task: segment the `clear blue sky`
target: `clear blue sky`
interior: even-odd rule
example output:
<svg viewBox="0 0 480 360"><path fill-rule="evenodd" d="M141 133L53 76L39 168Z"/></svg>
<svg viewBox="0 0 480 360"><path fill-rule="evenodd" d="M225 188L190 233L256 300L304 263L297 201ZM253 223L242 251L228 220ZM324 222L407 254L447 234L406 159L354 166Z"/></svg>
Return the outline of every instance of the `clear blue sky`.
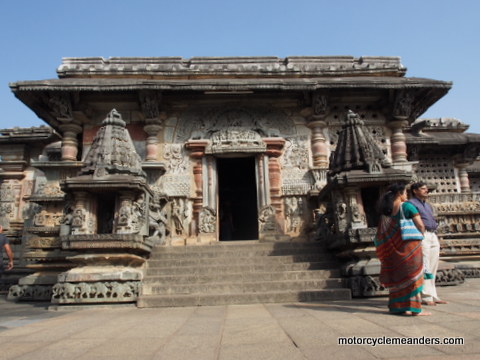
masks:
<svg viewBox="0 0 480 360"><path fill-rule="evenodd" d="M0 57L0 128L19 126L37 126L43 122L11 94L8 82L56 78L56 68L60 65L62 57L177 56L188 58L195 56L275 56L282 57L300 55L400 56L408 77L422 77L454 82L452 90L421 117L454 117L470 125L469 132L480 132L479 97L480 65L480 0L406 0L400 1L378 0L235 0L84 0L80 1L54 0L0 0L0 41L2 53Z"/></svg>

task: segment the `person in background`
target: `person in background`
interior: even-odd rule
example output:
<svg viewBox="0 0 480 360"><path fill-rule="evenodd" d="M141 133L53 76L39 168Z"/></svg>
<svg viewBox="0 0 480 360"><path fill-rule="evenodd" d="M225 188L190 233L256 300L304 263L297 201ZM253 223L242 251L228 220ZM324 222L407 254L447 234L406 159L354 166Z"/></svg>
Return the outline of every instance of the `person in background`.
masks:
<svg viewBox="0 0 480 360"><path fill-rule="evenodd" d="M413 240L405 241L401 239L400 222L401 215L400 206L403 211L403 215L407 218L411 218L420 232L424 233L424 226L418 211L412 204L406 202L407 198L406 186L402 184L392 184L381 199L380 206L381 216L374 241L376 248L376 253L381 263L380 282L389 289L389 299L388 306L390 313L402 315L431 315L431 313L422 310L421 295L424 277L421 240Z"/></svg>
<svg viewBox="0 0 480 360"><path fill-rule="evenodd" d="M415 206L419 213L425 226L424 240L422 244L423 258L425 270L425 278L422 293L422 304L430 306L434 306L437 304L446 304L447 302L442 300L438 297L435 285L435 280L439 262L440 244L436 232L438 225L434 217L432 206L426 201L429 193L427 184L423 182L416 182L410 186L413 197L408 201Z"/></svg>
<svg viewBox="0 0 480 360"><path fill-rule="evenodd" d="M0 225L0 261L1 259L0 266L0 275L2 274L4 269L3 264L3 251L4 249L6 253L8 258L8 263L5 269L7 271L11 270L13 267L13 253L10 246L8 239L3 232L3 227L4 226Z"/></svg>

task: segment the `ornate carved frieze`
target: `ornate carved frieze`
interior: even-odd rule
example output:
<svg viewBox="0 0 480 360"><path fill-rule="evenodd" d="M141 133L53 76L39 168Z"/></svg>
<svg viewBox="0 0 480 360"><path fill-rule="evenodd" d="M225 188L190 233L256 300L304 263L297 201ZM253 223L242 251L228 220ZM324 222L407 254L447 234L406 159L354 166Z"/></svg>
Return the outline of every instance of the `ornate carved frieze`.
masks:
<svg viewBox="0 0 480 360"><path fill-rule="evenodd" d="M478 210L479 208L480 197L480 193L475 193L438 193L429 195L429 201L439 213L439 214L451 212L462 212L466 213Z"/></svg>
<svg viewBox="0 0 480 360"><path fill-rule="evenodd" d="M45 210L47 209L42 209L40 212L36 213L33 219L33 222L34 226L43 227L48 227L59 226L63 215L62 213L53 213L50 211Z"/></svg>
<svg viewBox="0 0 480 360"><path fill-rule="evenodd" d="M230 127L228 128L219 130L213 133L210 138L210 141L205 150L206 154L230 153L241 152L239 153L253 152L258 153L265 152L266 148L266 144L264 143L260 134L247 128L235 127Z"/></svg>
<svg viewBox="0 0 480 360"><path fill-rule="evenodd" d="M66 194L61 190L59 182L42 182L38 184L37 189L35 193L35 195L41 196L54 197L62 197Z"/></svg>
<svg viewBox="0 0 480 360"><path fill-rule="evenodd" d="M117 281L107 281L103 282L87 282L71 283L67 282L54 284L52 291L52 303L68 304L71 303L87 303L132 302L136 301L139 293L140 285L140 281L127 281L123 282Z"/></svg>
<svg viewBox="0 0 480 360"><path fill-rule="evenodd" d="M9 300L16 301L50 301L52 296L52 285L15 285L10 287L7 297Z"/></svg>
<svg viewBox="0 0 480 360"><path fill-rule="evenodd" d="M295 131L291 121L286 114L277 109L258 107L240 107L234 104L227 104L222 108L201 107L197 107L190 109L183 114L179 121L175 134L174 143L183 143L190 139L210 139L213 134L221 130L232 128L241 129L249 129L265 137L293 135Z"/></svg>
<svg viewBox="0 0 480 360"><path fill-rule="evenodd" d="M28 248L33 249L39 249L60 248L61 246L61 242L59 238L57 237L46 237L32 236L27 240L27 244Z"/></svg>

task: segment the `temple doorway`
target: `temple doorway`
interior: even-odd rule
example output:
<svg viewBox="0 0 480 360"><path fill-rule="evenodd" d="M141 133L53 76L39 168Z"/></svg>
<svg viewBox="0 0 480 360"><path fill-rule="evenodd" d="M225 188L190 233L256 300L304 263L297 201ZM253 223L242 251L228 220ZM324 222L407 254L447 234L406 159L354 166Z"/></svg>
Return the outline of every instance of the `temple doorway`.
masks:
<svg viewBox="0 0 480 360"><path fill-rule="evenodd" d="M255 157L238 157L234 158L217 158L218 187L219 225L219 241L244 240L254 240L258 239L258 225L257 202L255 167Z"/></svg>
<svg viewBox="0 0 480 360"><path fill-rule="evenodd" d="M377 206L379 198L379 187L370 187L361 189L361 194L365 215L366 213L367 227L377 227L379 220L378 210Z"/></svg>
<svg viewBox="0 0 480 360"><path fill-rule="evenodd" d="M107 192L105 193L99 193L97 196L97 234L111 234L113 231L114 209L115 207L115 194Z"/></svg>

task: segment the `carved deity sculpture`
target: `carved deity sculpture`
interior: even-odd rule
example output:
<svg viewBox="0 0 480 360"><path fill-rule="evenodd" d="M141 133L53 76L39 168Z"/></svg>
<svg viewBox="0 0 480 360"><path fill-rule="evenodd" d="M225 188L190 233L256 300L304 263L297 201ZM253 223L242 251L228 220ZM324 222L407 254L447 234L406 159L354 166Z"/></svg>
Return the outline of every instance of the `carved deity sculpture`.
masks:
<svg viewBox="0 0 480 360"><path fill-rule="evenodd" d="M162 206L157 197L150 202L149 207L149 233L150 237L154 238L158 238L160 242L164 241L168 228L168 221L164 205Z"/></svg>
<svg viewBox="0 0 480 360"><path fill-rule="evenodd" d="M216 230L216 211L213 209L207 207L203 207L199 215L199 229L201 233L214 233Z"/></svg>
<svg viewBox="0 0 480 360"><path fill-rule="evenodd" d="M277 224L275 216L275 209L272 205L267 205L260 210L259 215L259 224L260 232L273 232L277 230Z"/></svg>
<svg viewBox="0 0 480 360"><path fill-rule="evenodd" d="M86 217L86 213L85 209L79 208L78 208L74 210L72 220L72 234L82 234L83 232L83 228L86 224L85 225Z"/></svg>

